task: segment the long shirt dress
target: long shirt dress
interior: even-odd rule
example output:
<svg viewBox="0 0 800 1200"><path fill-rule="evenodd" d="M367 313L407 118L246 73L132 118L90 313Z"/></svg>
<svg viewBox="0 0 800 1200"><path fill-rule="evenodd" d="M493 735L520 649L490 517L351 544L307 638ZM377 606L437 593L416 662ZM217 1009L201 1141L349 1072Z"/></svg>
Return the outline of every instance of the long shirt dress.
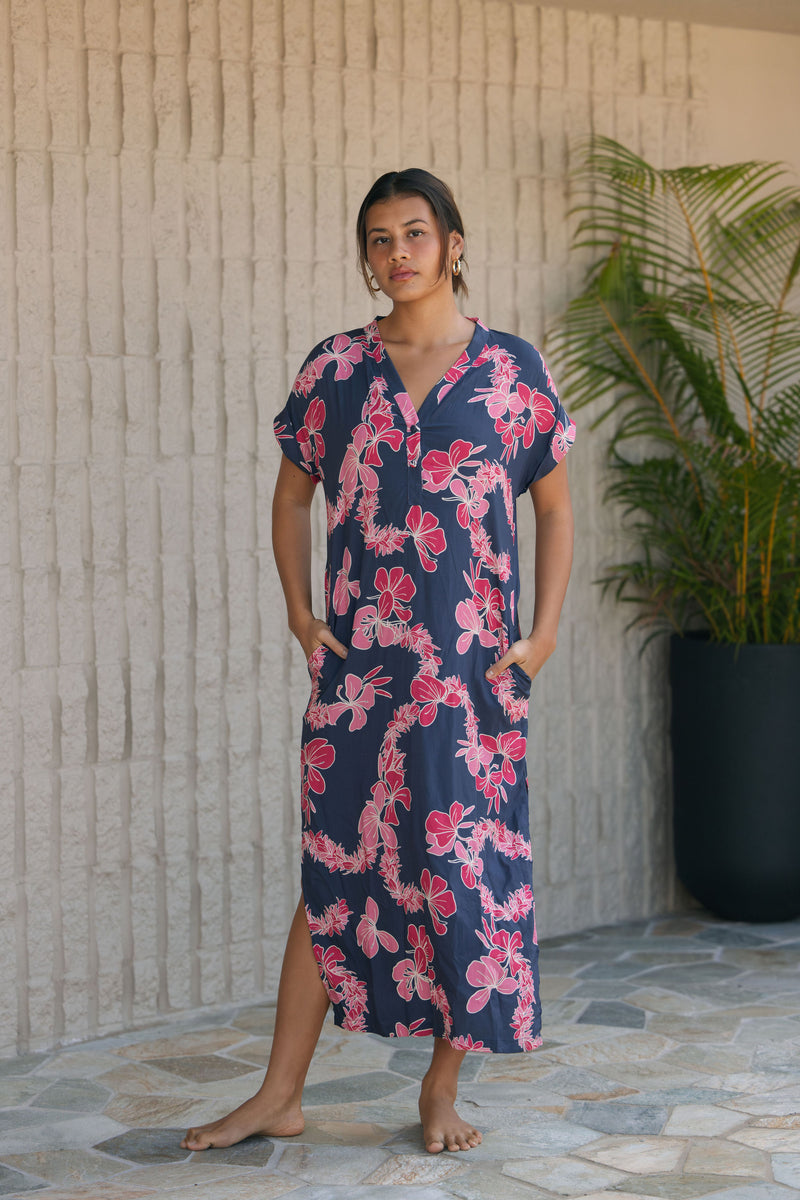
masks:
<svg viewBox="0 0 800 1200"><path fill-rule="evenodd" d="M574 439L574 426L561 406L541 355L528 342L477 323L469 345L416 412L383 345L378 318L365 327L325 339L307 357L274 428L285 455L324 487L327 521L326 622L348 651L346 660L320 645L310 657L311 694L303 722L301 752L302 888L315 957L339 1026L390 1036L438 1036L459 1048L503 1052L528 1051L542 1043L525 757L530 679L516 664L489 683L484 673L519 636L516 499L559 463Z"/></svg>

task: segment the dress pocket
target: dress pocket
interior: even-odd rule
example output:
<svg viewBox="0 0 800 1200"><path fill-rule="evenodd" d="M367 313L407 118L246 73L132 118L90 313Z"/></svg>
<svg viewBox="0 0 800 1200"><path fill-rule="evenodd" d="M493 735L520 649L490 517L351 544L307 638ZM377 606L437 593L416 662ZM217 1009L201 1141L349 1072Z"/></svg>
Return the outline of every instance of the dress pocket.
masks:
<svg viewBox="0 0 800 1200"><path fill-rule="evenodd" d="M508 669L514 679L520 691L526 696L530 694L532 679L519 664L513 662L509 664Z"/></svg>
<svg viewBox="0 0 800 1200"><path fill-rule="evenodd" d="M310 704L313 705L319 701L339 679L341 670L346 660L341 659L336 653L324 644L319 644L307 660L307 667L311 681L311 691Z"/></svg>

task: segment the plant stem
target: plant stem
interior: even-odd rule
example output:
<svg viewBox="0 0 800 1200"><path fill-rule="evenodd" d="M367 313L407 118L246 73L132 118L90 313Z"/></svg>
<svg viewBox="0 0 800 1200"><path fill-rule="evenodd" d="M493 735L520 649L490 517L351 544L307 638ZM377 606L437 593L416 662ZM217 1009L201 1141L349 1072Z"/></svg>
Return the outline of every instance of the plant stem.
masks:
<svg viewBox="0 0 800 1200"><path fill-rule="evenodd" d="M683 441L675 421L663 397L619 325L615 321L608 307L599 296L598 301L608 321L656 400L671 430L677 445L680 450L693 481L695 491L699 505L703 509L703 499L693 464L683 448Z"/></svg>

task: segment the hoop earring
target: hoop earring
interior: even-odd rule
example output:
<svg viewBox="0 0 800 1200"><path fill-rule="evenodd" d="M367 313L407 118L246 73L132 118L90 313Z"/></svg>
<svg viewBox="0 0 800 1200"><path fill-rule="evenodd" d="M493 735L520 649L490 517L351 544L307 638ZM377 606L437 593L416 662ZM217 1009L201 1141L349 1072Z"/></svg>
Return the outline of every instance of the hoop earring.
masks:
<svg viewBox="0 0 800 1200"><path fill-rule="evenodd" d="M458 259L454 260L452 264L452 274L456 277L460 276L462 267L461 260L459 257Z"/></svg>
<svg viewBox="0 0 800 1200"><path fill-rule="evenodd" d="M370 289L374 294L380 291L380 289L373 274L370 271L368 279L368 285Z"/></svg>

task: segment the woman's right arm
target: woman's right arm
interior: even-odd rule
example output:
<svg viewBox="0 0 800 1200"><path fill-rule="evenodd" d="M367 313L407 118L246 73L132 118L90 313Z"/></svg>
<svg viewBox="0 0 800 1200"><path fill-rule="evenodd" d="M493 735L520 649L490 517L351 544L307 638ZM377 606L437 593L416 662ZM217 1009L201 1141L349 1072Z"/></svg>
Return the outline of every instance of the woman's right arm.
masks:
<svg viewBox="0 0 800 1200"><path fill-rule="evenodd" d="M275 488L272 509L272 534L274 555L286 602L289 628L299 641L307 659L318 645L325 644L341 657L346 657L346 647L335 638L325 621L315 618L312 610L311 589L311 528L310 511L316 485L310 475L282 455L280 468Z"/></svg>

